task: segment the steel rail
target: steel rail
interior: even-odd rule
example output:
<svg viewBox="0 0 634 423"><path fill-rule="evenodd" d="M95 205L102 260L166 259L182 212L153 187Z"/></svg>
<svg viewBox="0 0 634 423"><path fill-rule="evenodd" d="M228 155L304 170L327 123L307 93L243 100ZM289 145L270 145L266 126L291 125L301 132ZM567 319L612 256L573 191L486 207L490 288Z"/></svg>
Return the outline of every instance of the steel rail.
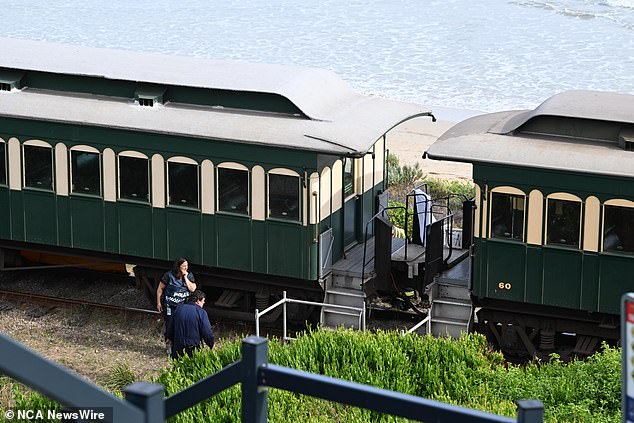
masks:
<svg viewBox="0 0 634 423"><path fill-rule="evenodd" d="M42 303L54 303L63 306L85 306L116 311L129 312L144 314L157 315L161 314L158 311L131 307L125 307L109 304L100 303L83 300L67 298L63 298L23 292L18 291L0 290L0 297L9 300L22 298L23 299L27 299Z"/></svg>

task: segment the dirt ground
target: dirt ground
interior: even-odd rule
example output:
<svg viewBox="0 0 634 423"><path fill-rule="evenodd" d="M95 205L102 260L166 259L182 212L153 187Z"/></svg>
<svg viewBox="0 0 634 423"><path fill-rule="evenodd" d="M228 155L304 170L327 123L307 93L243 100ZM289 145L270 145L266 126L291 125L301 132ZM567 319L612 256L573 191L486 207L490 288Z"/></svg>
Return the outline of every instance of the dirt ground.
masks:
<svg viewBox="0 0 634 423"><path fill-rule="evenodd" d="M0 332L8 335L47 358L71 369L90 380L102 386L107 385L114 370L125 365L134 373L136 380L148 380L170 365L162 336L163 322L158 316L93 309L87 306L79 306L71 308L53 308L16 301L6 296L0 296ZM149 308L149 301L131 284L132 280L124 276L65 269L52 271L29 271L0 273L0 289L36 293L132 307ZM217 344L236 339L249 331L247 327L215 321L214 330ZM11 391L6 387L0 389L0 406L6 407L11 405Z"/></svg>

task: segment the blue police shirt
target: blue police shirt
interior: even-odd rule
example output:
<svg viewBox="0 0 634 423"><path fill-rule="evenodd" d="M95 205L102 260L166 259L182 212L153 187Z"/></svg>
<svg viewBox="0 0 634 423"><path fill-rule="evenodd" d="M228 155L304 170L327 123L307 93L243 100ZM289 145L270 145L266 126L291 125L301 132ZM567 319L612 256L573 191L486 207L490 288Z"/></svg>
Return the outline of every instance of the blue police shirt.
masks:
<svg viewBox="0 0 634 423"><path fill-rule="evenodd" d="M196 347L200 346L203 341L211 348L213 348L214 342L214 334L207 314L200 306L193 302L186 302L178 306L169 322L166 333L166 337L172 340L172 352L181 352L186 348Z"/></svg>
<svg viewBox="0 0 634 423"><path fill-rule="evenodd" d="M168 316L172 315L177 305L183 303L189 296L190 292L185 281L177 277L178 273L172 270L170 270L161 277L161 281L166 285L163 294L165 299L166 309L166 313ZM190 272L188 272L188 278L191 282L195 282L194 275Z"/></svg>

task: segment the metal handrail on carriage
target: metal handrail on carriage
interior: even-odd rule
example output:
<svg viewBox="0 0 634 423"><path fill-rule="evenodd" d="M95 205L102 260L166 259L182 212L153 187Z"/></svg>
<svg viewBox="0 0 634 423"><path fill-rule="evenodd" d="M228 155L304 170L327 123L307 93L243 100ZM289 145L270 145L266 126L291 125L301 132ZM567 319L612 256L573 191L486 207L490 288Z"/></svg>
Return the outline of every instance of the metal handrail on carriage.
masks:
<svg viewBox="0 0 634 423"><path fill-rule="evenodd" d="M260 312L256 307L255 313L255 326L256 336L260 336L260 326L259 321L260 317L281 305L283 306L283 341L296 339L287 336L287 311L286 304L289 303L318 306L325 306L338 309L354 311L359 312L359 326L364 333L365 331L365 316L366 310L365 301L362 308L333 304L321 303L309 301L292 299L287 297L287 292L283 290L283 298L267 308Z"/></svg>

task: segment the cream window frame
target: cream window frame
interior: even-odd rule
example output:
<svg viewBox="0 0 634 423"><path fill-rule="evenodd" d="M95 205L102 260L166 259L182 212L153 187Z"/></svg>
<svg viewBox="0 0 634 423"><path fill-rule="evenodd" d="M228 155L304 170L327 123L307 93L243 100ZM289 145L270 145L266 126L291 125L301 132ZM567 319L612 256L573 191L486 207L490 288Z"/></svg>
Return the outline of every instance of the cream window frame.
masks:
<svg viewBox="0 0 634 423"><path fill-rule="evenodd" d="M334 162L332 167L331 174L331 187L332 185L331 194L331 213L335 213L343 207L343 161L339 159Z"/></svg>
<svg viewBox="0 0 634 423"><path fill-rule="evenodd" d="M519 242L526 243L527 233L527 211L528 207L527 198L527 194L523 191L517 188L509 186L501 186L490 189L488 195L488 202L492 202L493 193L502 194L514 195L523 197L524 201L523 222L523 232L521 240L514 240L510 239L509 241ZM504 238L492 237L492 207L487 207L490 211L487 221L488 225L487 229L488 239L504 240Z"/></svg>
<svg viewBox="0 0 634 423"><path fill-rule="evenodd" d="M623 199L611 199L604 202L601 208L601 226L599 246L601 252L604 252L608 254L615 253L612 251L604 251L604 241L605 219L605 206L613 206L634 209L634 201L627 200Z"/></svg>
<svg viewBox="0 0 634 423"><path fill-rule="evenodd" d="M331 204L332 200L331 187L331 183L332 173L330 167L324 167L321 172L320 177L320 220L322 220L331 215Z"/></svg>
<svg viewBox="0 0 634 423"><path fill-rule="evenodd" d="M543 220L544 202L544 198L543 194L540 190L534 189L529 193L528 200L527 234L526 243L532 245L542 245L542 237L544 224Z"/></svg>
<svg viewBox="0 0 634 423"><path fill-rule="evenodd" d="M36 190L44 192L56 192L56 183L57 179L56 176L55 155L54 146L46 141L38 140L28 140L21 144L21 175L22 186L26 189L32 190ZM51 189L46 188L28 187L26 185L26 173L25 158L24 147L31 146L47 148L51 151L51 174L52 180Z"/></svg>
<svg viewBox="0 0 634 423"><path fill-rule="evenodd" d="M248 217L252 218L253 212L252 208L253 206L252 193L251 191L253 186L252 173L248 167L239 163L233 162L224 162L217 165L216 170L216 191L215 195L216 199L216 209L217 213L224 213L239 216ZM247 190L247 214L237 213L233 213L229 211L220 210L219 183L220 185L219 171L222 169L228 169L239 170L247 172L247 181L248 185Z"/></svg>
<svg viewBox="0 0 634 423"><path fill-rule="evenodd" d="M7 143L7 162L9 167L8 170L8 183L10 189L19 191L22 190L23 184L22 169L23 167L21 153L21 146L19 140L12 136Z"/></svg>
<svg viewBox="0 0 634 423"><path fill-rule="evenodd" d="M165 195L165 205L168 207L173 207L192 210L201 210L201 205L202 201L201 194L201 166L196 160L182 156L175 156L165 160L165 184L166 188ZM172 204L170 200L169 169L169 163L186 164L196 166L197 182L197 206L195 207L185 205L185 206L177 204Z"/></svg>
<svg viewBox="0 0 634 423"><path fill-rule="evenodd" d="M121 152L117 154L116 160L117 178L117 193L116 191L117 200L125 201L129 201L142 204L152 204L153 200L152 183L152 166L151 164L152 160L145 154L137 151L127 150ZM122 157L126 157L130 158L143 159L147 161L148 169L148 200L137 200L125 198L121 198L121 169L120 158Z"/></svg>
<svg viewBox="0 0 634 423"><path fill-rule="evenodd" d="M298 172L285 168L276 168L269 170L266 174L266 219L279 219L285 222L302 224L306 221L304 208L306 207L305 201L303 201L303 196L302 177ZM270 212L270 182L269 175L279 175L299 178L298 179L298 199L299 215L297 220L293 219L287 219L271 217Z"/></svg>
<svg viewBox="0 0 634 423"><path fill-rule="evenodd" d="M68 191L70 195L77 195L96 198L104 198L105 185L104 174L105 170L103 154L95 147L84 145L75 145L68 149L68 159L69 189ZM99 194L86 194L72 191L73 184L72 155L73 152L83 152L97 154L99 159Z"/></svg>
<svg viewBox="0 0 634 423"><path fill-rule="evenodd" d="M163 156L157 153L152 156L151 161L151 200L152 207L159 208L165 208L166 206L166 165Z"/></svg>
<svg viewBox="0 0 634 423"><path fill-rule="evenodd" d="M600 235L600 223L602 220L602 209L600 201L596 196L590 196L585 199L584 209L583 248L584 251L595 252L599 252L599 242L602 242L602 235Z"/></svg>
<svg viewBox="0 0 634 423"><path fill-rule="evenodd" d="M545 197L544 212L543 237L543 246L550 246L566 248L574 248L571 246L567 246L556 244L548 244L548 200L560 200L578 202L580 205L579 234L579 242L577 246L577 250L582 250L583 244L584 218L585 220L584 204L583 200L579 197L573 194L562 192L550 193Z"/></svg>
<svg viewBox="0 0 634 423"><path fill-rule="evenodd" d="M208 159L204 159L201 164L201 182L200 180L201 187L201 210L203 214L213 215L215 211L214 207L215 201L215 180L214 163Z"/></svg>

